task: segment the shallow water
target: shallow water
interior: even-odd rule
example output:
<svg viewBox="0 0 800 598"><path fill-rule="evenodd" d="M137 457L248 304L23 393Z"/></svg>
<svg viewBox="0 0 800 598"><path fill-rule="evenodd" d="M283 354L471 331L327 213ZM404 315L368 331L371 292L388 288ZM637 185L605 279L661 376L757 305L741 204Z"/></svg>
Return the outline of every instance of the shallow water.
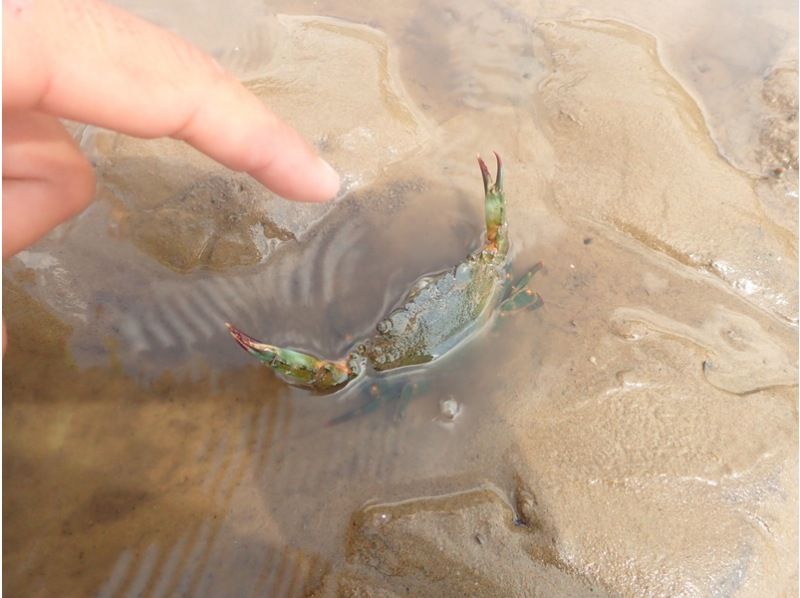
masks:
<svg viewBox="0 0 800 598"><path fill-rule="evenodd" d="M180 31L207 49L311 139L345 176L347 193L330 207L289 204L170 141L141 142L90 129L73 129L99 170L98 200L85 214L7 264L4 273L4 309L10 338L4 381L4 589L14 595L542 595L791 595L797 591L797 282L796 7L778 1L758 8L691 4L667 12L633 3L394 3L366 17L360 4L339 1L272 6L246 1L192 12L182 3L132 3L142 15ZM364 385L324 398L286 387L234 345L221 324L226 320L263 339L336 358L369 331L417 277L455 264L482 242L482 191L474 152L503 154L515 273L545 263L533 282L546 306L501 320L453 354L414 373L425 389L400 412L396 403L334 427L325 424L360 403ZM440 402L452 397L462 408L454 423L441 418Z"/></svg>

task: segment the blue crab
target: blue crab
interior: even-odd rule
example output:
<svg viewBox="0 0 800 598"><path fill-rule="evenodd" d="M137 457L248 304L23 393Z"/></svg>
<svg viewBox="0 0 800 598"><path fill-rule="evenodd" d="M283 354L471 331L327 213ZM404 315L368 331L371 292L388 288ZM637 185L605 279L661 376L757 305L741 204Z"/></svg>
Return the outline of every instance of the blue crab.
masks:
<svg viewBox="0 0 800 598"><path fill-rule="evenodd" d="M528 308L534 309L542 305L542 298L527 287L532 276L542 265L537 265L515 283L511 284L508 236L503 189L503 166L499 155L495 153L497 168L494 182L484 161L478 157L485 193L486 244L452 269L418 279L400 305L379 322L374 335L360 343L343 360L326 360L294 349L277 347L254 339L230 324L226 324L232 336L241 347L273 369L285 382L321 393L336 391L363 375L369 374L379 377L390 370L423 364L437 359L470 337L498 313L502 315ZM382 383L379 379L369 387L372 397L364 406L332 421L336 423L372 409L378 402ZM399 393L401 400L418 391L416 382L402 384Z"/></svg>

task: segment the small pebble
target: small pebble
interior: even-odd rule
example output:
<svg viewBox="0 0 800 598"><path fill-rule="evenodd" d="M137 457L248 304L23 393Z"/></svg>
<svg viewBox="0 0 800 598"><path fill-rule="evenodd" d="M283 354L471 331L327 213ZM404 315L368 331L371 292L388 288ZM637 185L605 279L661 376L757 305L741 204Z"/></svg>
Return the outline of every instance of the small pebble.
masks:
<svg viewBox="0 0 800 598"><path fill-rule="evenodd" d="M440 413L443 419L447 421L452 421L459 415L460 411L460 406L457 401L453 398L449 398L440 402Z"/></svg>

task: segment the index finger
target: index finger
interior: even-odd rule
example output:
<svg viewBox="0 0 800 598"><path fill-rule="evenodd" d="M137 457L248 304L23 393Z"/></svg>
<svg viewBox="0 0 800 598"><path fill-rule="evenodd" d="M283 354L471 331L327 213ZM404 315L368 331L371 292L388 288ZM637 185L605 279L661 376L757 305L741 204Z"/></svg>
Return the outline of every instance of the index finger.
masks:
<svg viewBox="0 0 800 598"><path fill-rule="evenodd" d="M110 5L94 0L3 0L3 108L27 108L120 131L130 135L148 138L167 136L185 140L199 150L232 169L247 172L280 195L294 199L321 201L335 196L340 179L333 169L317 156L305 141L214 61L183 39Z"/></svg>

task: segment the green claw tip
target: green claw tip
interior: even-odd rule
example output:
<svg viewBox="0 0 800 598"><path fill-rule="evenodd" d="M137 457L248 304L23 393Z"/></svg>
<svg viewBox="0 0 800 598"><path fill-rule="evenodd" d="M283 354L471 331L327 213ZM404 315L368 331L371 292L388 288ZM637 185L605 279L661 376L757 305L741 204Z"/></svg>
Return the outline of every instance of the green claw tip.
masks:
<svg viewBox="0 0 800 598"><path fill-rule="evenodd" d="M241 347L273 369L278 375L291 384L308 388L321 392L329 392L346 383L358 375L346 361L329 361L291 349L278 347L260 342L237 329L230 324L225 323L231 335Z"/></svg>
<svg viewBox="0 0 800 598"><path fill-rule="evenodd" d="M273 358L276 353L276 348L272 346L260 342L241 331L231 324L226 322L225 324L234 340L247 352L263 360L268 360Z"/></svg>
<svg viewBox="0 0 800 598"><path fill-rule="evenodd" d="M498 153L495 150L494 154L496 158L497 169L496 173L495 184L495 190L502 193L503 181L503 166L502 161Z"/></svg>
<svg viewBox="0 0 800 598"><path fill-rule="evenodd" d="M502 160L497 152L493 152L496 158L497 169L494 183L492 180L491 174L486 164L478 154L477 158L482 176L485 193L488 194L492 189L496 192L502 192L503 170Z"/></svg>
<svg viewBox="0 0 800 598"><path fill-rule="evenodd" d="M479 154L477 157L482 176L485 193L489 194L488 193L491 182L491 175L487 166Z"/></svg>

